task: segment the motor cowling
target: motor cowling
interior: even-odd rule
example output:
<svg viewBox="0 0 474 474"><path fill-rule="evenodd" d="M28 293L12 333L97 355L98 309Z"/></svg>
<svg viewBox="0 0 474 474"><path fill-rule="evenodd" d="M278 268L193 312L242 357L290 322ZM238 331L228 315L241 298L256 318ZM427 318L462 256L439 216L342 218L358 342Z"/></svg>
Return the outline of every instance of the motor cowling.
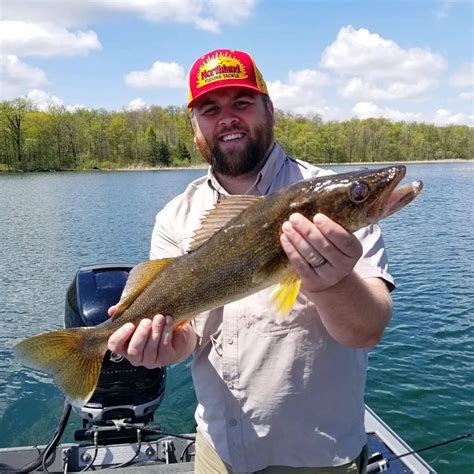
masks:
<svg viewBox="0 0 474 474"><path fill-rule="evenodd" d="M153 414L160 404L165 392L166 368L148 369L144 367L136 367L123 357L107 350L96 389L88 403L81 407L74 406L75 411L87 421L96 425L106 424L115 419L126 419L133 423L153 421ZM80 268L76 274L67 291L65 305L64 324L66 328L72 327L95 326L109 319L108 308L118 302L133 265L127 264L110 264L108 265L93 265Z"/></svg>

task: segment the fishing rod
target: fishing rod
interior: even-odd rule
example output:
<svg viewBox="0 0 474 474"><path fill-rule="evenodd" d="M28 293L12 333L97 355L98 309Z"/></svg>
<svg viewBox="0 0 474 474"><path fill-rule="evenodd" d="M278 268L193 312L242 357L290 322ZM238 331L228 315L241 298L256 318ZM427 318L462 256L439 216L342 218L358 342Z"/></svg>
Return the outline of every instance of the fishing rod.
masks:
<svg viewBox="0 0 474 474"><path fill-rule="evenodd" d="M369 460L366 472L371 473L383 472L387 470L391 462L412 454L417 454L421 452L436 448L445 445L471 437L474 434L472 433L467 433L457 437L447 440L428 446L414 450L409 451L400 455L392 456L387 459L383 458L383 455L379 453L374 454Z"/></svg>

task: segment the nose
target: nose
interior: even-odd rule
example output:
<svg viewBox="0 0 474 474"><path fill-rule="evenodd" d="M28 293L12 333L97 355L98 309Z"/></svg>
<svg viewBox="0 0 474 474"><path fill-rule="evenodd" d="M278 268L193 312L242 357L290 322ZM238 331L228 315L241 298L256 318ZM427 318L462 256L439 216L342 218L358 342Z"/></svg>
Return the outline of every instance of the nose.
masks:
<svg viewBox="0 0 474 474"><path fill-rule="evenodd" d="M233 125L238 122L238 118L235 113L233 113L232 109L226 107L222 109L218 122L220 127L221 126L227 127Z"/></svg>

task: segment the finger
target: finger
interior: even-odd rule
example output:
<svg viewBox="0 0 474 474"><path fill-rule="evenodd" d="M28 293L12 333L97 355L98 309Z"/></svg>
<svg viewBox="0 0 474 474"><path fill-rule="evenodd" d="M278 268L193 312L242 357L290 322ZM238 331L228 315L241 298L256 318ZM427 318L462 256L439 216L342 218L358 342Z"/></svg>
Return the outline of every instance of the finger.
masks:
<svg viewBox="0 0 474 474"><path fill-rule="evenodd" d="M141 365L143 358L143 352L149 338L151 334L151 328L152 324L150 319L145 318L140 322L130 340L127 351L127 358L135 365Z"/></svg>
<svg viewBox="0 0 474 474"><path fill-rule="evenodd" d="M117 330L109 337L108 342L108 349L113 352L120 355L125 356L127 355L128 342L134 331L136 327L131 323L127 323Z"/></svg>
<svg viewBox="0 0 474 474"><path fill-rule="evenodd" d="M280 241L283 249L288 257L290 263L300 276L301 276L302 280L307 280L316 278L318 276L306 260L299 252L293 244L284 232L280 237Z"/></svg>
<svg viewBox="0 0 474 474"><path fill-rule="evenodd" d="M117 305L112 305L114 306L109 307L108 312L109 317L113 317L115 314L117 309Z"/></svg>
<svg viewBox="0 0 474 474"><path fill-rule="evenodd" d="M163 366L167 365L174 360L175 350L173 344L173 319L168 316L165 318L165 322L161 336L157 361L158 366Z"/></svg>
<svg viewBox="0 0 474 474"><path fill-rule="evenodd" d="M354 257L348 255L343 252L328 239L325 234L321 232L318 226L313 224L309 220L298 214L295 214L290 217L290 222L296 230L296 234L300 234L317 253L329 263L314 270L327 272L331 267L344 268L354 267ZM321 214L317 214L315 217L316 222L323 221L326 229L335 230L331 227L336 226L335 232L344 233L352 239L352 235L333 221ZM308 259L308 255L305 254L303 245L298 242L297 248L302 251L303 256ZM314 260L308 260L310 263Z"/></svg>
<svg viewBox="0 0 474 474"><path fill-rule="evenodd" d="M165 321L165 325L162 332L160 346L164 347L162 349L169 348L172 344L173 321L173 320L170 316L166 316Z"/></svg>
<svg viewBox="0 0 474 474"><path fill-rule="evenodd" d="M317 213L314 218L313 221L323 236L336 247L340 250L339 251L350 258L359 258L362 254L362 246L357 237L323 214Z"/></svg>
<svg viewBox="0 0 474 474"><path fill-rule="evenodd" d="M283 224L282 229L289 240L305 260L307 264L311 266L320 261L324 256L314 248L314 243L317 239L322 240L323 238L318 229L308 220L302 216L297 215L290 217L290 221Z"/></svg>
<svg viewBox="0 0 474 474"><path fill-rule="evenodd" d="M154 368L157 366L158 350L159 345L162 334L163 328L165 324L165 320L164 316L160 315L156 315L152 320L151 331L150 337L148 339L143 352L143 357L142 362L145 367L150 368Z"/></svg>

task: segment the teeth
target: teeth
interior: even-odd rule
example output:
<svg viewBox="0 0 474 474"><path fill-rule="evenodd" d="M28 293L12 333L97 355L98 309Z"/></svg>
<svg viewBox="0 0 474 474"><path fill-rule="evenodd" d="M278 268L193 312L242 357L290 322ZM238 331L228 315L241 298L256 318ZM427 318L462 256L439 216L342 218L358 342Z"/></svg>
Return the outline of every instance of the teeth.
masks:
<svg viewBox="0 0 474 474"><path fill-rule="evenodd" d="M227 135L222 138L223 141L228 141L241 138L244 135L239 133L235 133L233 134Z"/></svg>

